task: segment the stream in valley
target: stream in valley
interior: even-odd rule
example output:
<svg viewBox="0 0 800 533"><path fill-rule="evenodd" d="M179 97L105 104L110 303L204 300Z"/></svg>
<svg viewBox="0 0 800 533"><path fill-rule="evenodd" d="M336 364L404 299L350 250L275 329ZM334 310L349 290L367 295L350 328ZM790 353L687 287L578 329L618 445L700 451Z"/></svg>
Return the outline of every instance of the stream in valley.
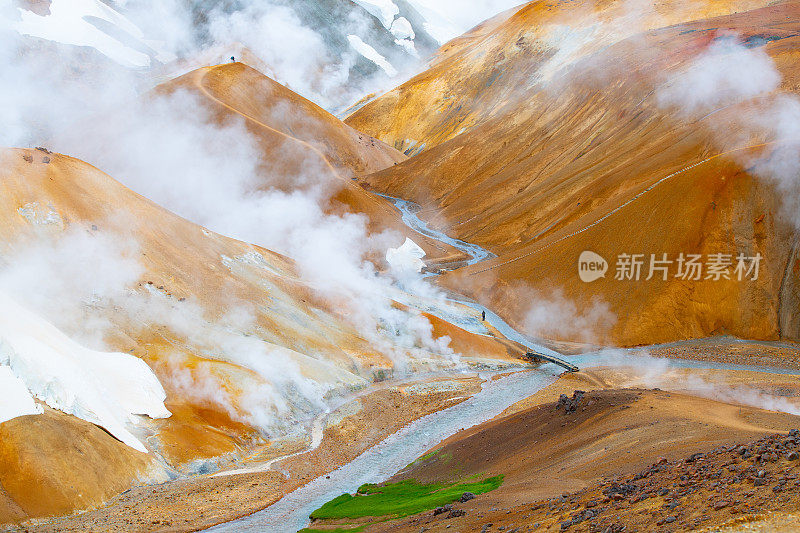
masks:
<svg viewBox="0 0 800 533"><path fill-rule="evenodd" d="M429 450L459 431L490 420L512 405L531 396L554 382L564 370L558 366L548 363L538 367L484 382L481 391L461 403L421 418L389 436L345 465L293 491L265 509L247 517L212 528L210 532L282 532L293 533L307 526L309 522L309 514L330 500L344 493L354 493L363 483L378 483L388 479ZM571 362L585 367L607 365L643 368L656 361L659 366L674 369L687 368L713 370L745 370L774 373L796 374L800 373L789 370L684 360L649 359L636 356L637 350L614 350L613 356L606 352L592 353L566 358ZM389 200L400 210L403 220L408 226L421 234L459 249L471 258L465 264L473 264L495 256L479 246L452 238L430 227L417 216L420 207L412 202L382 195ZM448 301L473 308L479 316L481 311L486 311L486 321L509 339L518 342L532 351L559 358L564 358L561 354L538 343L519 332L490 310L467 299L450 294ZM465 317L453 322L452 310L441 309L441 317L463 327L476 318ZM436 314L436 304L427 303L434 309L425 309Z"/></svg>

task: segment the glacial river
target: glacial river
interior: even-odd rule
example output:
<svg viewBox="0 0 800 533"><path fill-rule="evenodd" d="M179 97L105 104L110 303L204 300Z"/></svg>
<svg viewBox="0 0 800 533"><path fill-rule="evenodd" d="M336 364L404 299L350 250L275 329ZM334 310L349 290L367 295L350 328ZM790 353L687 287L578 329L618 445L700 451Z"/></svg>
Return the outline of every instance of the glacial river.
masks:
<svg viewBox="0 0 800 533"><path fill-rule="evenodd" d="M419 419L391 435L347 464L291 492L272 505L247 517L211 528L209 532L257 532L294 533L308 525L310 513L335 497L345 493L354 493L363 483L378 483L386 480L445 439L459 431L490 420L512 405L536 393L554 382L564 370L553 364L545 364L535 369L518 372L506 377L484 382L482 390L463 402ZM635 355L635 350L617 350L612 357L605 352L569 357L568 361L583 367L607 365L640 367L654 363L668 369L743 370L787 374L799 374L791 370L684 360L644 359ZM430 227L418 217L419 205L385 195L401 211L404 222L411 228L428 237L453 246L470 256L467 264L473 264L495 256L477 245L452 238ZM453 296L451 301L471 307L477 311L486 311L486 321L508 338L517 342L536 352L561 358L561 354L537 343L514 329L496 314L474 302Z"/></svg>

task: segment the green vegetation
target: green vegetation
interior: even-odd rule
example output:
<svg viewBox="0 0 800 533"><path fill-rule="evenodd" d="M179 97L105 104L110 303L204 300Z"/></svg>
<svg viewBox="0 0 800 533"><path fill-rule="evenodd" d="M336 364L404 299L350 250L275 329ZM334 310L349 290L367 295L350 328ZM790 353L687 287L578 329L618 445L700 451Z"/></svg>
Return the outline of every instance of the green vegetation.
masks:
<svg viewBox="0 0 800 533"><path fill-rule="evenodd" d="M311 519L324 519L357 518L369 516L382 516L389 515L398 517L414 514L453 502L459 499L464 492L479 494L486 493L499 487L504 479L502 475L470 483L434 484L421 484L412 479L383 485L367 484L360 487L356 495L344 494L330 501L311 514Z"/></svg>
<svg viewBox="0 0 800 533"><path fill-rule="evenodd" d="M441 450L437 450L428 453L418 458L411 463L406 466L403 470L410 468L415 465L434 459L445 464L449 463L452 458L452 452L444 452Z"/></svg>

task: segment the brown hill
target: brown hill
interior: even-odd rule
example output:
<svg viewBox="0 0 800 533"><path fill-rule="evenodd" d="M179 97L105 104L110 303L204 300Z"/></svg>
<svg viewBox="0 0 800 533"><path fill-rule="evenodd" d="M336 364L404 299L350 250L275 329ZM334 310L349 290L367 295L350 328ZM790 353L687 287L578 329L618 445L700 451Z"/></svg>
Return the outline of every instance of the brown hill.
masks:
<svg viewBox="0 0 800 533"><path fill-rule="evenodd" d="M747 117L757 117L797 88L798 3L788 2L761 9L649 31L576 58L573 66L541 86L532 87L524 99L499 96L476 105L493 109L498 116L484 118L468 131L421 153L404 163L367 177L366 185L395 196L410 199L449 222L441 226L455 237L483 245L499 257L450 274L442 282L465 288L504 317L533 334L556 339L636 345L726 333L755 339L798 338L800 331L791 311L797 308L797 269L791 195L758 168L775 163L797 147L769 127L747 128ZM771 92L744 103L716 106L708 116L686 115L664 105L659 96L667 80L682 73L721 42L771 58L783 79ZM534 32L539 27L532 13L545 5L533 2L498 27L488 36L458 51L434 67L432 76L452 65L453 95L474 90L478 83L457 68L499 43L508 48L516 46L520 26ZM675 279L679 254L701 254L705 260L713 253L764 257L757 281ZM620 254L644 254L645 260L666 253L673 262L669 278L647 280L647 262L640 281L614 280L615 264ZM602 255L610 264L606 277L590 284L581 282L577 274L578 257L587 249ZM535 74L536 53L520 49L503 65L503 77ZM437 92L412 83L407 89L423 95ZM418 116L440 117L433 109ZM481 87L494 78L486 71Z"/></svg>
<svg viewBox="0 0 800 533"><path fill-rule="evenodd" d="M353 129L320 107L241 62L201 68L158 86L156 93L171 94L181 90L200 95L220 122L243 117L248 130L256 138L263 155L262 186L291 191L303 186L304 174L313 174L313 181L328 190L331 198L330 212L340 213L345 211L367 215L371 230L391 229L415 238L433 260L460 254L457 250L412 233L400 221L396 211L386 200L367 192L351 179L390 167L406 159L404 155L380 141Z"/></svg>
<svg viewBox="0 0 800 533"><path fill-rule="evenodd" d="M172 417L147 423L148 447L172 467L186 472L226 454L237 454L266 439L281 439L280 418L293 426L309 414L309 388L342 392L368 383L376 376L392 372L393 360L376 348L354 324L345 305L328 297L300 278L292 260L261 248L212 233L177 216L133 192L89 164L60 154L17 149L3 151L0 169L0 249L6 261L30 250L39 250L38 260L60 261L64 256L47 256L75 235L95 243L94 256L84 259L98 265L94 275L104 277L121 263L99 244L104 236L135 245L127 260L136 266L137 279L113 297L78 286L69 288L88 291L92 298L74 302L73 311L54 320L79 330L103 322L104 346L141 357L153 368L167 392L167 405ZM4 449L0 450L0 521L62 513L99 504L111 495L140 481L147 481L156 455L148 457L127 448L105 432L64 414L49 411L46 420L37 416L16 419L2 425ZM507 358L520 353L516 346L451 328L455 347L472 356ZM75 270L59 263L54 275L70 276ZM62 280L69 286L88 282L81 277ZM21 296L35 295L40 289L31 284ZM273 424L263 425L258 416L276 417ZM71 255L85 253L82 249L66 250ZM277 396L277 411L269 411ZM70 448L64 454L54 444ZM281 367L280 374L264 370ZM33 281L47 285L46 278Z"/></svg>
<svg viewBox="0 0 800 533"><path fill-rule="evenodd" d="M360 131L366 132L409 154L416 154L473 129L492 118L527 112L520 109L537 90L534 83L542 79L550 79L556 70L566 67L606 47L642 32L690 21L710 18L764 6L770 3L764 0L702 1L625 2L616 0L588 1L581 0L554 2L542 0L531 2L490 19L444 45L429 69L357 110L344 121Z"/></svg>

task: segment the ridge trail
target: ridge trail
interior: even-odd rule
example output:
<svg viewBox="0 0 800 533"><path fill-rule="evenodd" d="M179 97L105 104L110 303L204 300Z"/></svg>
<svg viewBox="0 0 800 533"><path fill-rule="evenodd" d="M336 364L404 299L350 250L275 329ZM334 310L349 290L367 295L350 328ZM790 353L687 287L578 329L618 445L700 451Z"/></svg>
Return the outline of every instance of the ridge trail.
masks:
<svg viewBox="0 0 800 533"><path fill-rule="evenodd" d="M311 144L268 125L254 117L246 113L235 108L219 98L208 90L205 85L205 79L209 71L220 68L222 65L203 67L195 71L194 76L194 83L204 96L247 120L251 121L259 126L290 140L294 141L300 144L314 152L337 178L345 180L327 158L320 150Z"/></svg>
<svg viewBox="0 0 800 533"><path fill-rule="evenodd" d="M545 250L565 240L587 231L621 210L655 188L660 184L676 176L684 173L718 158L733 153L762 147L775 144L780 144L786 141L772 141L769 142L735 149L720 153L695 163L659 179L646 188L635 195L634 196L588 225L576 231L561 237L541 247L514 258L505 261L471 273L468 275L472 276L499 268L515 262Z"/></svg>

